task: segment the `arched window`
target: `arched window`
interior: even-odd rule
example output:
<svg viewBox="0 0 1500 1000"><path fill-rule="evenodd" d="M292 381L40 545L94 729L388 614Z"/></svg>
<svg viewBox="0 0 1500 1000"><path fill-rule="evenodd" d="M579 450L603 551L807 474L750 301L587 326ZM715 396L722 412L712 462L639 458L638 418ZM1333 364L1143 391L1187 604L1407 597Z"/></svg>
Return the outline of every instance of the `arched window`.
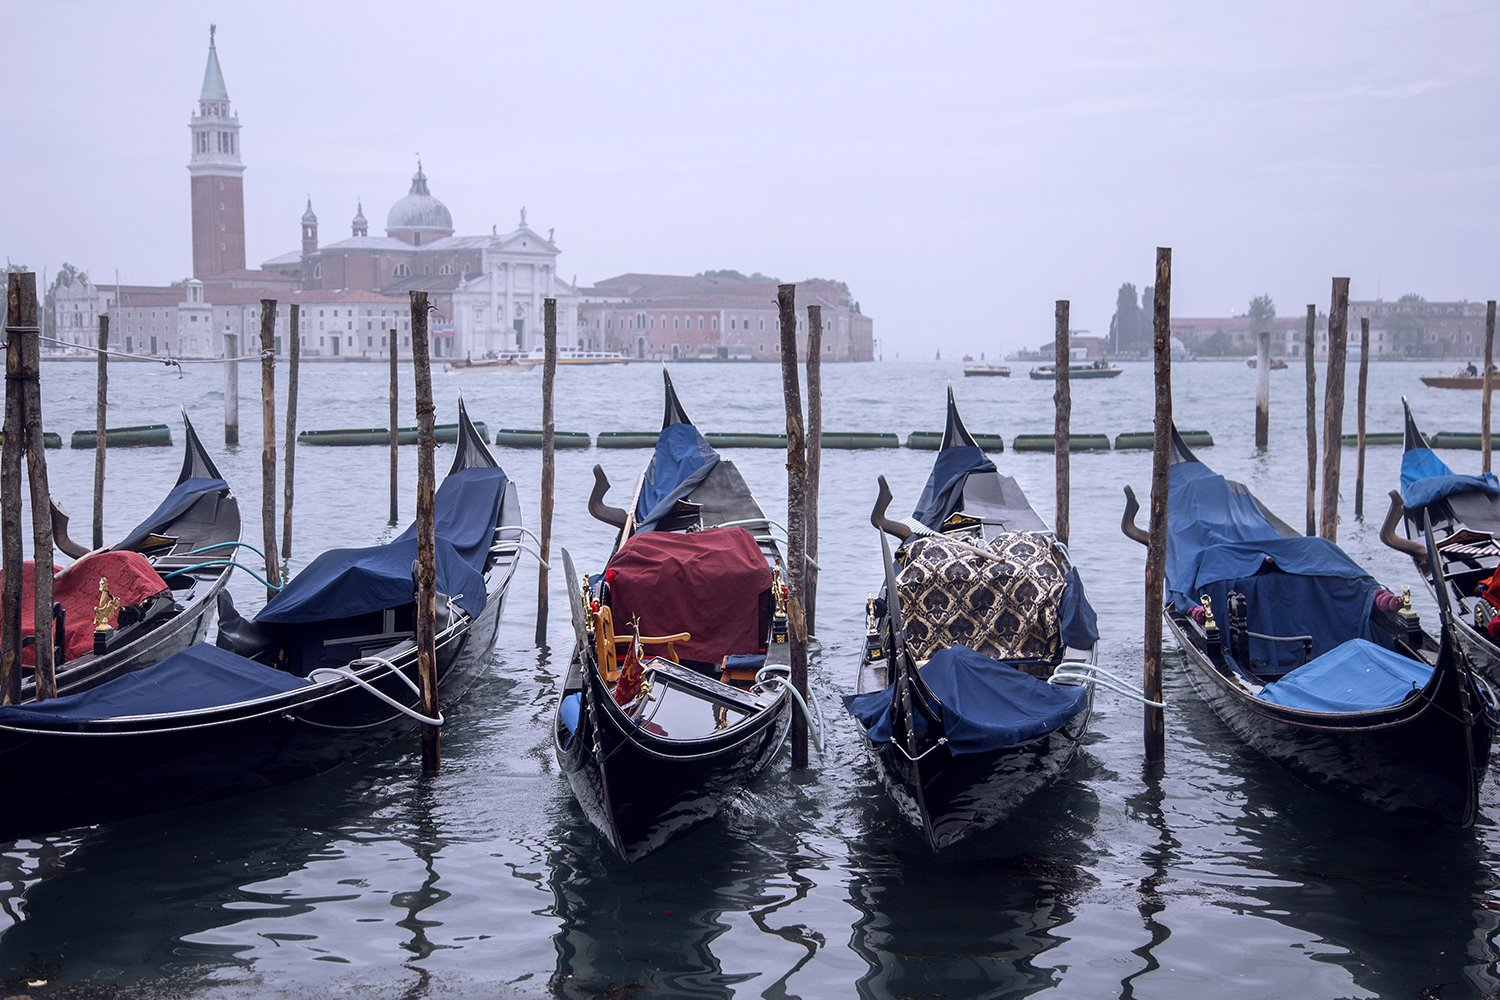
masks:
<svg viewBox="0 0 1500 1000"><path fill-rule="evenodd" d="M394 271L394 277L408 277L411 273L410 268L404 263L400 263L395 266Z"/></svg>
<svg viewBox="0 0 1500 1000"><path fill-rule="evenodd" d="M439 270L440 275L451 275L455 272L451 264L442 264Z"/></svg>

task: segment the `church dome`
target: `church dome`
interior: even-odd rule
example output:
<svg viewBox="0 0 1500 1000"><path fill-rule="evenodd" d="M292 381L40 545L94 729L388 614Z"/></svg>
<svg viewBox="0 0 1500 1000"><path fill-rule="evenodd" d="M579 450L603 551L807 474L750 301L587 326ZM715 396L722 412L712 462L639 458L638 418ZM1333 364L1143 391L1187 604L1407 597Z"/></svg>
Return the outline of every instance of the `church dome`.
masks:
<svg viewBox="0 0 1500 1000"><path fill-rule="evenodd" d="M423 233L447 237L453 233L452 217L447 207L429 193L426 177L419 162L417 172L413 177L409 193L393 205L389 212L386 226L388 235L397 238Z"/></svg>

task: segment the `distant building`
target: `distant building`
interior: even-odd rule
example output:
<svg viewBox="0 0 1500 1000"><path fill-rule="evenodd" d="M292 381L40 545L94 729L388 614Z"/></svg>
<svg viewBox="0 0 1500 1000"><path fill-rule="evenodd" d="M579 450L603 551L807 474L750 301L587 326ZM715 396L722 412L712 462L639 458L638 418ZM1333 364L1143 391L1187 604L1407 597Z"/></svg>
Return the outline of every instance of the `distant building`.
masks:
<svg viewBox="0 0 1500 1000"><path fill-rule="evenodd" d="M1351 300L1347 319L1349 356L1359 356L1361 318L1370 321L1370 354L1372 358L1426 357L1439 358L1482 358L1486 304L1479 302L1386 301L1378 300ZM1256 351L1256 334L1250 317L1172 317L1171 334L1183 340L1199 355L1218 353L1248 356ZM1266 325L1271 333L1271 352L1275 357L1302 358L1306 336L1306 314L1276 317ZM1315 357L1326 357L1328 346L1327 316L1320 311L1315 319Z"/></svg>
<svg viewBox="0 0 1500 1000"><path fill-rule="evenodd" d="M245 269L245 220L242 177L245 167L240 159L238 118L231 108L214 41L215 28L211 25L209 52L196 115L190 119L192 150L189 166L194 277L210 278Z"/></svg>
<svg viewBox="0 0 1500 1000"><path fill-rule="evenodd" d="M777 360L781 349L775 284L734 277L684 276L629 273L579 289L576 346L624 353L634 358L661 360ZM874 359L872 319L863 314L844 283L812 278L797 284L797 320L799 357L806 354L806 305L821 304L824 324L823 358L830 361L868 361Z"/></svg>

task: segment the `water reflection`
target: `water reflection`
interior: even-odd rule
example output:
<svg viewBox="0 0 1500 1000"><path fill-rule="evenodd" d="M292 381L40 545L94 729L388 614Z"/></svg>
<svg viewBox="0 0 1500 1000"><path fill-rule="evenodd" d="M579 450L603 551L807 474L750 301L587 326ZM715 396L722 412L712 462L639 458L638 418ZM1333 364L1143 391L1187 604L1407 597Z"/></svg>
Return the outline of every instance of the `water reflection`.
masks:
<svg viewBox="0 0 1500 1000"><path fill-rule="evenodd" d="M1002 826L939 854L932 851L888 808L871 807L866 834L854 839L850 900L859 913L850 943L869 968L859 980L861 996L961 995L978 997L1024 995L1059 984L1061 976L1040 959L1065 939L1061 930L1073 920L1073 907L1097 882L1088 869L1096 857L1089 845L1099 818L1099 801L1088 782L1099 766L1087 750L1081 752L1063 779L1037 796L1028 808Z"/></svg>

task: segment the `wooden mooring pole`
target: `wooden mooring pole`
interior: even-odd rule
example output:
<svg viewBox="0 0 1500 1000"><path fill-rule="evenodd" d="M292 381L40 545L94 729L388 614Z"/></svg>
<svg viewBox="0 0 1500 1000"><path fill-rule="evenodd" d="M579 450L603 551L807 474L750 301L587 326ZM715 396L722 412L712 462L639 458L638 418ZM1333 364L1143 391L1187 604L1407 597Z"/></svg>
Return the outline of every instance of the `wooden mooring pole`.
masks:
<svg viewBox="0 0 1500 1000"><path fill-rule="evenodd" d="M96 436L93 505L92 548L98 549L103 547L103 509L106 457L106 421L108 390L108 362L107 355L110 319L108 314L101 314L99 318L98 351L96 362L97 383L96 392Z"/></svg>
<svg viewBox="0 0 1500 1000"><path fill-rule="evenodd" d="M554 385L557 355L556 298L544 298L544 352L542 394L542 454L540 516L540 551L541 561L538 566L538 608L534 641L537 646L546 645L549 604L548 599L548 569L544 562L550 560L550 543L554 504L555 474L555 436Z"/></svg>
<svg viewBox="0 0 1500 1000"><path fill-rule="evenodd" d="M239 353L240 335L233 331L226 331L224 337L224 347L226 362L225 375L226 379L224 399L225 404L224 437L226 446L237 447L239 442L239 401L238 396L239 378L237 357Z"/></svg>
<svg viewBox="0 0 1500 1000"><path fill-rule="evenodd" d="M1067 545L1070 533L1070 499L1071 405L1070 370L1071 355L1069 334L1070 316L1070 300L1055 300L1055 376L1054 399L1055 512L1054 531L1056 537L1063 545Z"/></svg>
<svg viewBox="0 0 1500 1000"><path fill-rule="evenodd" d="M1263 452L1268 449L1270 394L1270 375L1271 359L1269 331L1258 331L1257 336L1257 382L1255 424L1255 443L1258 451Z"/></svg>
<svg viewBox="0 0 1500 1000"><path fill-rule="evenodd" d="M261 350L261 389L263 436L262 457L262 519L268 601L280 588L280 576L276 527L276 427L274 377L275 353L275 329L277 299L262 299L260 340Z"/></svg>
<svg viewBox="0 0 1500 1000"><path fill-rule="evenodd" d="M398 494L398 456L399 444L398 415L398 340L397 329L393 327L390 332L389 397L389 524L395 526L398 522L399 515Z"/></svg>
<svg viewBox="0 0 1500 1000"><path fill-rule="evenodd" d="M1155 398L1152 476L1148 551L1146 567L1143 693L1149 701L1162 702L1162 621L1167 533L1168 469L1170 463L1172 416L1170 326L1171 249L1159 247L1157 251L1153 319L1154 386ZM1145 755L1147 765L1160 765L1165 757L1164 714L1162 708L1146 705L1144 725Z"/></svg>
<svg viewBox="0 0 1500 1000"><path fill-rule="evenodd" d="M1324 451L1320 535L1330 541L1337 541L1342 431L1347 350L1347 321L1349 277L1334 277L1329 324L1328 370L1325 382L1324 417Z"/></svg>
<svg viewBox="0 0 1500 1000"><path fill-rule="evenodd" d="M1316 310L1314 304L1308 304L1307 309L1304 344L1306 395L1305 417L1307 450L1306 513L1305 534L1310 537L1317 534L1317 457L1315 341Z"/></svg>
<svg viewBox="0 0 1500 1000"><path fill-rule="evenodd" d="M436 604L434 508L435 474L434 462L435 430L428 334L428 294L414 289L411 293L411 331L418 434L418 459L416 517L418 560L416 587L416 639L422 714L437 719L440 711L436 656ZM422 725L423 771L436 774L440 764L440 728L435 725Z"/></svg>
<svg viewBox="0 0 1500 1000"><path fill-rule="evenodd" d="M283 518L281 548L281 556L284 566L289 569L292 541L294 478L300 349L300 305L294 303L289 306L288 374L283 496Z"/></svg>
<svg viewBox="0 0 1500 1000"><path fill-rule="evenodd" d="M1355 516L1357 520L1363 520L1363 507L1366 437L1367 391L1369 356L1369 317L1361 317L1361 354L1358 374L1357 397L1357 418Z"/></svg>
<svg viewBox="0 0 1500 1000"><path fill-rule="evenodd" d="M23 552L21 502L21 474L24 427L23 389L20 380L22 369L22 338L14 329L22 324L19 273L11 273L8 279L6 326L6 362L4 432L0 447L0 573L4 576L0 589L0 704L19 704L21 685L21 617Z"/></svg>
<svg viewBox="0 0 1500 1000"><path fill-rule="evenodd" d="M807 392L807 418L804 534L807 557L804 602L807 634L811 637L816 635L816 617L818 577L819 490L820 486L822 417L821 394L821 360L824 332L821 305L808 305Z"/></svg>
<svg viewBox="0 0 1500 1000"><path fill-rule="evenodd" d="M9 274L7 305L7 344L19 345L17 370L7 370L7 394L14 387L20 396L19 443L24 451L27 470L33 537L32 552L36 567L34 593L34 676L37 701L56 697L53 567L54 559L50 495L45 455L39 373L40 368L38 311L34 272ZM17 602L15 613L19 619L20 606ZM19 490L13 501L19 506ZM19 641L16 659L19 667ZM17 565L17 583L21 570ZM7 429L7 445L11 436Z"/></svg>
<svg viewBox="0 0 1500 1000"><path fill-rule="evenodd" d="M1483 382L1481 408L1481 420L1482 472L1491 472L1491 405L1494 375L1494 344L1496 321L1496 300L1489 300L1487 304L1485 333Z"/></svg>
<svg viewBox="0 0 1500 1000"><path fill-rule="evenodd" d="M791 677L792 684L805 700L807 696L807 626L803 601L806 566L806 528L805 515L806 459L799 373L794 284L780 284L778 288L781 363L786 418L787 444L788 495L786 576ZM802 768L808 765L808 740L807 719L794 710L791 730L793 767Z"/></svg>

